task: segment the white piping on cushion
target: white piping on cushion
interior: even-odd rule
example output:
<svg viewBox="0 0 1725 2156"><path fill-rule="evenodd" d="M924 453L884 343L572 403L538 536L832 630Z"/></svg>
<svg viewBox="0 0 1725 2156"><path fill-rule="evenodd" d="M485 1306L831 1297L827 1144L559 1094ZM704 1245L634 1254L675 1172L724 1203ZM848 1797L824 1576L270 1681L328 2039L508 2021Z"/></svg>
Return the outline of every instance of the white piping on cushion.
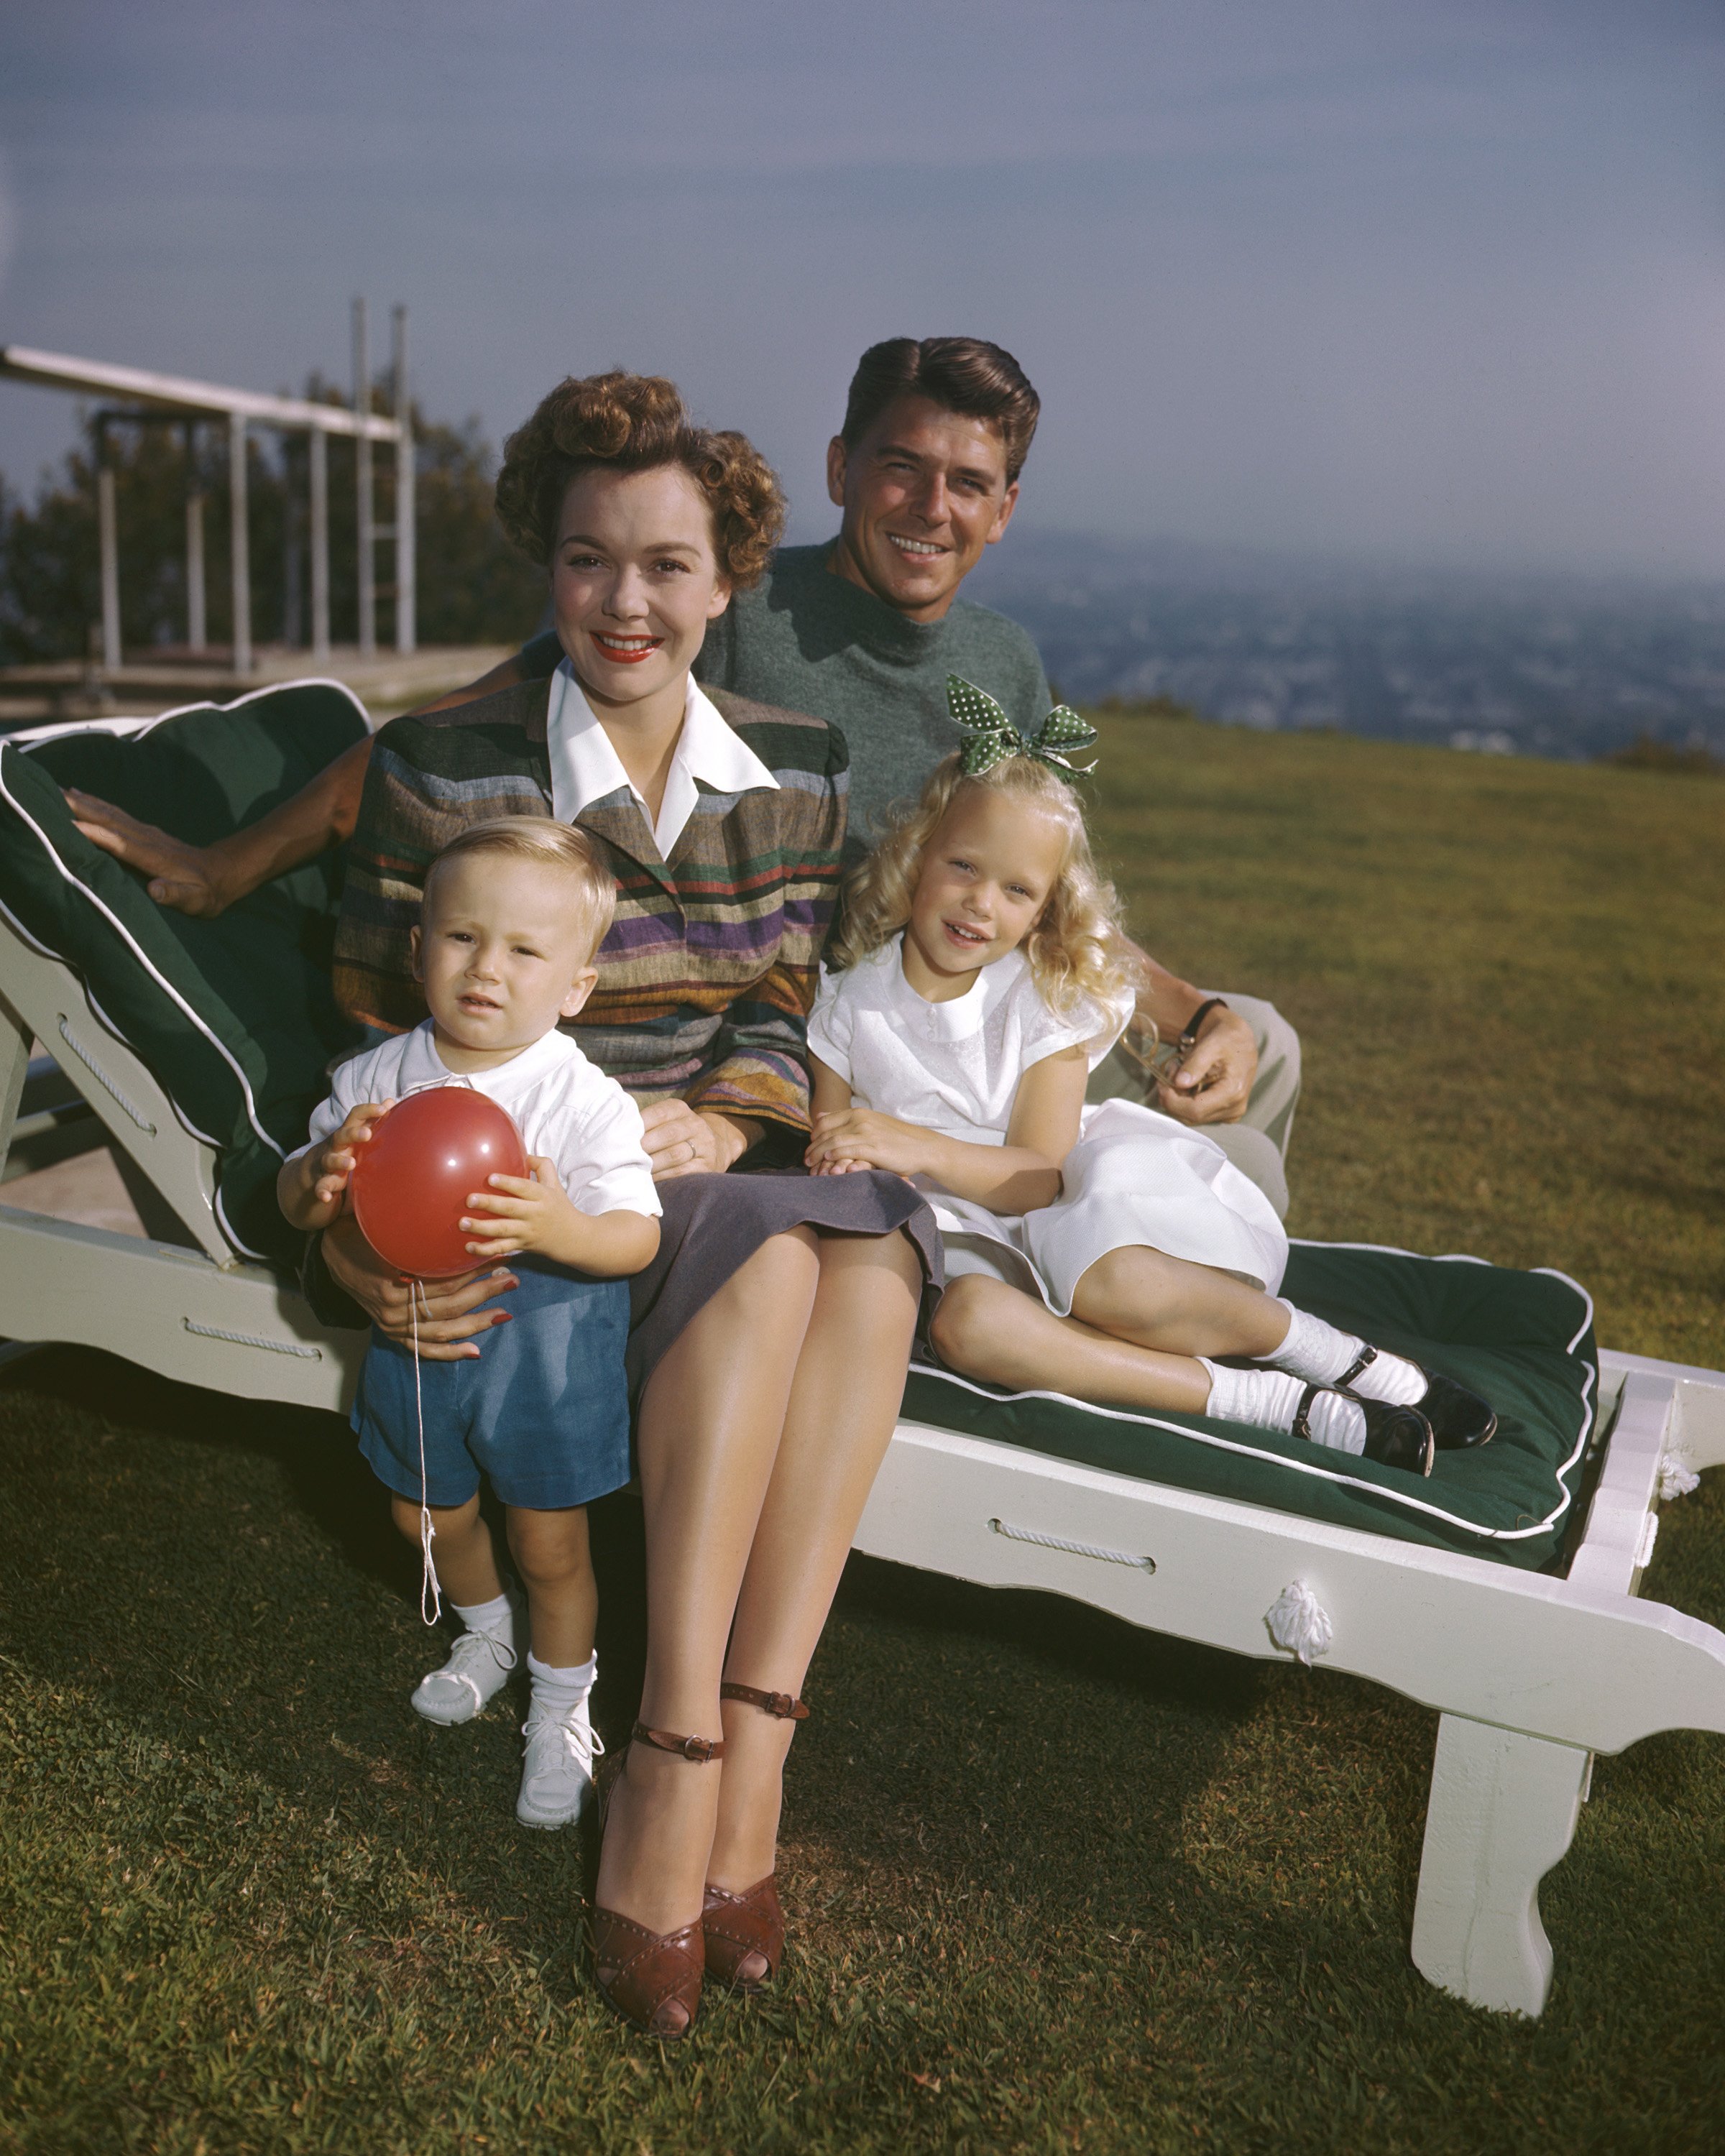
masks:
<svg viewBox="0 0 1725 2156"><path fill-rule="evenodd" d="M139 738L164 721L194 711L214 710L226 712L235 711L254 701L289 689L316 685L331 687L340 691L352 704L364 722L368 733L375 732L368 710L354 690L347 684L331 677L297 677L290 680L270 683L223 705L203 701L176 707L146 720L134 738Z"/></svg>
<svg viewBox="0 0 1725 2156"><path fill-rule="evenodd" d="M5 739L25 751L42 744L95 733L118 739L138 740L164 721L195 711L236 710L254 700L285 689L317 685L337 689L354 705L370 733L375 732L369 711L349 685L333 677L300 677L290 680L268 684L223 705L203 701L187 704L150 716L95 719L81 721L54 721L9 733Z"/></svg>
<svg viewBox="0 0 1725 2156"><path fill-rule="evenodd" d="M257 1136L281 1159L285 1151L261 1125L249 1078L230 1050L174 985L158 969L112 909L67 868L45 833L19 803L5 780L6 744L0 743L0 796L33 833L62 880L86 899L100 913L144 970L230 1066L241 1089L248 1120ZM64 964L64 953L52 953ZM116 1029L117 1038L126 1039Z"/></svg>
<svg viewBox="0 0 1725 2156"><path fill-rule="evenodd" d="M1506 1529L1485 1527L1427 1502L1312 1462L1287 1459L1240 1442L1168 1422L1158 1416L1098 1406L1050 1389L1035 1389L1002 1395L934 1364L914 1361L911 1367L916 1373L955 1385L999 1404L1024 1399L1045 1399L1108 1419L1158 1428L1214 1449L1235 1453L1286 1471L1348 1486L1440 1521L1481 1539L1510 1541L1531 1538L1553 1527L1574 1500L1572 1493L1564 1492L1562 1478L1582 1455L1594 1425L1593 1371L1586 1373L1582 1394L1584 1413L1580 1431L1572 1452L1554 1476L1559 1497L1547 1516L1528 1526ZM1370 1244L1324 1245L1298 1238L1302 1247L1350 1249L1378 1254L1417 1257L1419 1254ZM1571 1353L1592 1321L1592 1300L1577 1282L1552 1268L1539 1268L1574 1288L1587 1306L1588 1318L1569 1342ZM1489 1265L1490 1261L1462 1254L1449 1254L1440 1261Z"/></svg>
<svg viewBox="0 0 1725 2156"><path fill-rule="evenodd" d="M212 1204L219 1226L228 1241L240 1255L264 1263L281 1262L270 1260L266 1253L257 1250L241 1239L229 1220L223 1202L223 1193L218 1181L214 1191Z"/></svg>

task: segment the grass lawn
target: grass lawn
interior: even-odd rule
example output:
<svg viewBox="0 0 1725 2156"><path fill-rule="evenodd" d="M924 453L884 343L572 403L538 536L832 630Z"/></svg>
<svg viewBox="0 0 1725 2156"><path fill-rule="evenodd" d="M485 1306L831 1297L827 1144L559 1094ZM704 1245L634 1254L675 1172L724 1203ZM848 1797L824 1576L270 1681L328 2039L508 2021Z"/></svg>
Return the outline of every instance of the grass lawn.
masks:
<svg viewBox="0 0 1725 2156"><path fill-rule="evenodd" d="M1573 1851L1542 1897L1558 1976L1539 2023L1500 2020L1430 1990L1406 1953L1435 1717L1351 1677L1231 1660L1031 1595L994 1594L855 1559L807 1688L817 1710L792 1754L783 1876L795 1950L772 2004L713 2001L694 2041L668 2054L612 2021L577 1964L588 1851L514 1825L515 1717L441 1732L406 1706L432 1655L415 1610L415 1577L338 1422L179 1389L102 1358L55 1353L0 1379L0 1435L12 1556L0 1573L0 2147L10 2151L334 2151L1026 2150L1712 2151L1725 2143L1725 1741L1674 1734L1599 1763ZM1271 737L1124 716L1106 722L1102 834L1149 946L1201 980L1274 995L1305 1036L1307 1089L1292 1152L1296 1234L1560 1265L1594 1291L1608 1344L1725 1366L1724 787L1706 778L1457 756L1332 737ZM1725 1476L1667 1511L1646 1592L1725 1625ZM603 1727L626 1727L639 1656L637 1521L625 1499L603 1507Z"/></svg>

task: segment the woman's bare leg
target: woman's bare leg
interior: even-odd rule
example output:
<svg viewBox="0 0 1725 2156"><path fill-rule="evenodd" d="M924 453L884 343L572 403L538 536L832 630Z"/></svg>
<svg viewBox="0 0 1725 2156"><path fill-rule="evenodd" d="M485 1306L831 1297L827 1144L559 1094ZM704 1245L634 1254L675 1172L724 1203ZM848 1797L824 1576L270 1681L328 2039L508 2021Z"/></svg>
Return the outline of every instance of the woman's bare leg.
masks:
<svg viewBox="0 0 1725 2156"><path fill-rule="evenodd" d="M702 1306L655 1368L642 1399L638 1443L647 1541L647 1666L640 1717L649 1727L716 1739L722 1733L718 1693L731 1624L786 1419L797 1363L820 1277L816 1236L801 1228L771 1239ZM637 1744L614 1794L600 1859L597 1902L660 1933L680 1928L701 1912L721 1770Z"/></svg>
<svg viewBox="0 0 1725 2156"><path fill-rule="evenodd" d="M1289 1316L1275 1299L1226 1274L1133 1245L1109 1253L1088 1269L1077 1285L1071 1317L1060 1317L1029 1295L983 1276L963 1275L948 1288L936 1313L932 1332L942 1358L964 1374L1012 1388L1045 1387L1100 1403L1201 1414L1209 1399L1209 1377L1195 1357L1272 1354L1286 1336Z"/></svg>
<svg viewBox="0 0 1725 2156"><path fill-rule="evenodd" d="M824 1237L821 1240L819 1280L780 1441L742 1584L725 1676L757 1688L798 1695L827 1617L852 1539L898 1415L922 1286L921 1264L907 1237L896 1232L882 1238ZM725 1702L722 1707L726 1750L708 1879L733 1892L750 1887L773 1871L783 1768L795 1725L742 1702Z"/></svg>

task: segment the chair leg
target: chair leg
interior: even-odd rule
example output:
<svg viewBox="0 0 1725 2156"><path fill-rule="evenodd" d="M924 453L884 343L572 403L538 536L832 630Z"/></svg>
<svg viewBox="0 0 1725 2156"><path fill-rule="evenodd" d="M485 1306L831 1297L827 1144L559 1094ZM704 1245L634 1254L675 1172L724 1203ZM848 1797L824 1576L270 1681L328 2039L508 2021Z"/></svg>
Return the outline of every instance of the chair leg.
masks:
<svg viewBox="0 0 1725 2156"><path fill-rule="evenodd" d="M1412 1940L1412 1958L1428 1980L1478 2006L1534 2017L1543 2010L1550 1986L1553 1957L1537 1905L1539 1881L1570 1847L1592 1755L1584 1749L1518 1734L1450 1714L1440 1719Z"/></svg>

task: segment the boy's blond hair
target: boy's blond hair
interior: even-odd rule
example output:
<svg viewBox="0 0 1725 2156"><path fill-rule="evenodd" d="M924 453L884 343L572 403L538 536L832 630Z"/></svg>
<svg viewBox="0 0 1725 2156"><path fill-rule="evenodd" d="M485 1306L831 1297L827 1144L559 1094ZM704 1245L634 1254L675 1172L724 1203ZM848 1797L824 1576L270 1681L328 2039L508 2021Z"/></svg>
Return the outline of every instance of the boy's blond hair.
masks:
<svg viewBox="0 0 1725 2156"><path fill-rule="evenodd" d="M1062 825L1067 840L1064 862L1044 910L1022 948L1044 1000L1065 1016L1085 998L1103 1004L1142 983L1142 965L1121 927L1119 896L1095 866L1080 801L1071 786L1049 766L1025 755L1005 757L981 775L966 778L956 752L936 767L915 806L901 814L875 850L846 879L842 926L828 954L834 968L850 967L892 938L908 921L923 853L962 788L981 788L1029 801Z"/></svg>
<svg viewBox="0 0 1725 2156"><path fill-rule="evenodd" d="M614 917L616 880L598 842L579 827L546 817L512 815L490 819L468 826L439 851L427 870L422 891L422 912L429 906L437 871L447 863L465 856L488 855L528 861L562 873L572 885L577 922L585 938L585 954L589 959L602 942Z"/></svg>

